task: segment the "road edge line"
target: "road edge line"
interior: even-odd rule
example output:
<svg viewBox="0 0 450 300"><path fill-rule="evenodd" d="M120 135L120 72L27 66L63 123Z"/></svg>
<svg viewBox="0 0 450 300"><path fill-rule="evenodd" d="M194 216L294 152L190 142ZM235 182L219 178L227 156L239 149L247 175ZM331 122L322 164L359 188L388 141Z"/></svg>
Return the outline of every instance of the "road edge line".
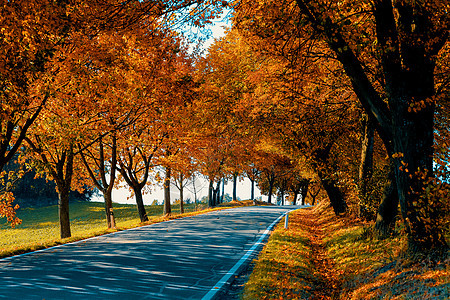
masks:
<svg viewBox="0 0 450 300"><path fill-rule="evenodd" d="M209 300L213 299L216 295L224 286L231 278L231 277L235 275L240 268L248 259L255 251L258 247L262 245L263 241L269 234L275 225L280 222L281 219L287 214L298 209L293 209L286 212L281 215L273 222L267 228L260 237L257 242L254 243L251 248L246 251L246 252L240 259L221 279L207 292L205 296L202 297L202 300Z"/></svg>

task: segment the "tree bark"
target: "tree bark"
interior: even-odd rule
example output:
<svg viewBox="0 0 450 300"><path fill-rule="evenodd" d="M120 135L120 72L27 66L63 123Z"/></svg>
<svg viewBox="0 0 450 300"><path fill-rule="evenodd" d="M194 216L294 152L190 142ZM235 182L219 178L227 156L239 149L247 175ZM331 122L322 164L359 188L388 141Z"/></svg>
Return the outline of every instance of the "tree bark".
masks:
<svg viewBox="0 0 450 300"><path fill-rule="evenodd" d="M220 199L220 203L223 203L224 202L224 198L225 192L224 193L225 185L225 178L223 178L221 182L222 182L222 189Z"/></svg>
<svg viewBox="0 0 450 300"><path fill-rule="evenodd" d="M268 203L272 203L272 197L275 180L275 175L273 171L266 171L266 174L269 185L268 198Z"/></svg>
<svg viewBox="0 0 450 300"><path fill-rule="evenodd" d="M428 177L432 177L433 164L432 160L433 154L433 127L434 105L429 104L430 107L423 109L419 112L412 114L405 112L404 116L398 117L399 121L395 122L394 147L395 153L400 153L404 156L394 158L396 183L402 216L405 221L408 234L408 248L413 251L421 251L426 249L448 247L441 228L434 227L434 223L429 224L425 224L419 214L420 207L424 207L428 205L428 199L422 196L424 188L424 183L420 176Z"/></svg>
<svg viewBox="0 0 450 300"><path fill-rule="evenodd" d="M195 175L192 176L192 180L194 195L194 202L195 210L196 212L198 208L197 197L197 192L195 182Z"/></svg>
<svg viewBox="0 0 450 300"><path fill-rule="evenodd" d="M71 237L70 219L69 214L69 196L70 190L71 189L66 186L62 186L58 185L58 203L59 213L60 231L60 235L61 239Z"/></svg>
<svg viewBox="0 0 450 300"><path fill-rule="evenodd" d="M141 157L144 164L144 173L141 177L142 181L139 181L138 173L134 169L134 158L132 153L129 148L125 150L124 158L128 158L128 161L119 159L118 162L119 166L118 169L122 176L129 186L133 189L135 196L137 207L138 212L141 222L145 222L148 221L148 218L143 202L142 190L146 184L147 180L149 174L150 164L153 154L157 148L156 146L153 150L152 154L147 157L141 154Z"/></svg>
<svg viewBox="0 0 450 300"><path fill-rule="evenodd" d="M233 173L233 201L237 201L237 181L238 175L237 173Z"/></svg>
<svg viewBox="0 0 450 300"><path fill-rule="evenodd" d="M312 201L311 205L314 206L315 204L316 198L318 194L318 191L317 193L313 193L310 191L309 193L312 199Z"/></svg>
<svg viewBox="0 0 450 300"><path fill-rule="evenodd" d="M395 175L394 165L391 163L390 171L388 175L388 181L384 187L383 196L382 200L378 208L377 213L376 222L374 227L374 231L377 236L382 237L389 235L396 216L398 211L398 207L399 201L396 184Z"/></svg>
<svg viewBox="0 0 450 300"><path fill-rule="evenodd" d="M301 205L305 205L305 200L307 196L309 187L310 181L309 179L305 179L301 189L301 196L302 200Z"/></svg>
<svg viewBox="0 0 450 300"><path fill-rule="evenodd" d="M327 194L334 211L336 215L338 215L346 212L347 206L344 196L340 189L338 185L338 180L334 178L334 171L336 168L329 160L329 155L333 145L333 143L331 143L322 149L317 149L314 154L313 154L317 163L317 173L320 180Z"/></svg>
<svg viewBox="0 0 450 300"><path fill-rule="evenodd" d="M284 206L285 204L285 198L286 188L287 182L286 184L286 179L283 179L282 182L280 190L281 196L282 205Z"/></svg>
<svg viewBox="0 0 450 300"><path fill-rule="evenodd" d="M142 193L140 186L132 186L133 191L134 191L137 208L140 219L141 222L145 222L149 221L144 205Z"/></svg>
<svg viewBox="0 0 450 300"><path fill-rule="evenodd" d="M272 199L273 189L274 183L271 179L269 182L268 200L268 203L272 203Z"/></svg>
<svg viewBox="0 0 450 300"><path fill-rule="evenodd" d="M103 191L103 193L105 204L105 210L107 223L107 227L110 228L114 228L116 227L114 213L113 214L112 195L112 189L107 189Z"/></svg>
<svg viewBox="0 0 450 300"><path fill-rule="evenodd" d="M336 180L328 177L324 177L324 175L323 174L319 174L320 179L323 186L330 200L330 202L336 215L338 215L346 212L347 208L347 204L346 203L343 195L340 189Z"/></svg>
<svg viewBox="0 0 450 300"><path fill-rule="evenodd" d="M163 214L166 215L172 214L171 213L170 192L170 187L171 173L171 169L170 167L166 167L166 170L164 182L164 210Z"/></svg>
<svg viewBox="0 0 450 300"><path fill-rule="evenodd" d="M366 209L364 204L369 201L369 195L368 186L373 174L373 162L374 142L375 128L373 122L366 113L363 116L363 135L361 151L361 156L359 172L359 191L360 197L359 214L360 218L367 220L371 219L370 214Z"/></svg>
<svg viewBox="0 0 450 300"><path fill-rule="evenodd" d="M69 212L69 196L71 187L73 171L73 164L74 156L73 149L71 146L70 149L63 152L60 159L56 165L56 172L52 172L57 186L58 196L59 219L60 223L60 235L62 239L65 238L71 237L70 221Z"/></svg>
<svg viewBox="0 0 450 300"><path fill-rule="evenodd" d="M214 191L213 182L214 184L213 180L210 180L209 182L208 197L208 201L209 207L214 207L215 205L213 197L214 195Z"/></svg>
<svg viewBox="0 0 450 300"><path fill-rule="evenodd" d="M184 187L183 183L184 177L182 173L180 173L180 213L183 214L184 212Z"/></svg>
<svg viewBox="0 0 450 300"><path fill-rule="evenodd" d="M251 182L251 199L254 203L255 204L256 204L255 197L255 181L250 178L249 178Z"/></svg>
<svg viewBox="0 0 450 300"><path fill-rule="evenodd" d="M71 187L73 174L74 152L74 147L71 143L67 148L62 150L60 155L57 155L57 162L53 165L49 161L39 144L36 144L27 137L23 137L27 142L34 152L40 155L42 161L55 182L58 194L58 208L60 227L60 234L61 238L66 238L71 236L69 210L69 195Z"/></svg>
<svg viewBox="0 0 450 300"><path fill-rule="evenodd" d="M108 169L105 164L104 146L102 137L99 138L99 155L98 159L94 158L95 161L99 162L94 164L99 166L98 173L93 171L85 156L82 149L80 151L80 155L84 165L91 179L96 187L102 192L105 203L105 213L107 228L114 228L116 227L112 204L112 191L116 177L117 159L117 141L115 131L111 135L112 139L111 152L111 164L109 167L109 183L107 180L107 176Z"/></svg>
<svg viewBox="0 0 450 300"><path fill-rule="evenodd" d="M296 202L297 204L297 200L299 193L297 191L294 191L293 196L292 205L297 205Z"/></svg>
<svg viewBox="0 0 450 300"><path fill-rule="evenodd" d="M220 188L221 180L220 180L216 183L216 187L213 192L214 194L213 198L214 200L214 205L217 206L220 202Z"/></svg>
<svg viewBox="0 0 450 300"><path fill-rule="evenodd" d="M106 189L104 194L105 202L105 210L108 228L116 228L116 224L113 210L112 199L112 192L116 178L117 160L117 142L116 133L112 131L111 162L111 166L109 177L109 182L106 181L106 174L104 174L106 170L104 164L104 160L102 140L100 140L101 145L102 149L101 150L102 154L101 159L101 169L102 174L101 178L102 178L103 185Z"/></svg>
<svg viewBox="0 0 450 300"><path fill-rule="evenodd" d="M359 172L360 189L362 194L365 195L367 191L367 187L368 181L372 177L373 171L373 164L374 142L374 138L375 128L371 119L364 113L363 120L363 135L361 151L361 156Z"/></svg>

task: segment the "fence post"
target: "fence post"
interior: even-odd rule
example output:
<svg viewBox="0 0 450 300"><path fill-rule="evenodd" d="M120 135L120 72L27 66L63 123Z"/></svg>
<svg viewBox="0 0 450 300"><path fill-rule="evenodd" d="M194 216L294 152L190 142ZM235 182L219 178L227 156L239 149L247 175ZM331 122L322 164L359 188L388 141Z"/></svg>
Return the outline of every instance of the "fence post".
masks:
<svg viewBox="0 0 450 300"><path fill-rule="evenodd" d="M285 217L285 221L284 228L287 229L288 227L288 213L286 213Z"/></svg>

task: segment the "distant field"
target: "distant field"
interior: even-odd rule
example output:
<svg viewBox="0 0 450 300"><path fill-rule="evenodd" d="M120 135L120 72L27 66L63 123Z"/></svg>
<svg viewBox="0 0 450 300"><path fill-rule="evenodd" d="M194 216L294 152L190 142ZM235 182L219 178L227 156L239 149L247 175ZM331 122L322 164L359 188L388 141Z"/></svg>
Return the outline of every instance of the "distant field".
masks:
<svg viewBox="0 0 450 300"><path fill-rule="evenodd" d="M0 257L12 255L44 248L109 232L106 227L104 208L104 204L100 202L84 202L70 204L70 213L72 237L68 239L62 240L60 238L58 214L58 206L53 206L38 208L31 208L21 209L17 212L17 216L22 220L22 224L13 229L5 223L5 219L0 219ZM116 220L117 226L119 230L139 226L140 222L137 211L136 206L131 204L114 204L114 213ZM145 207L151 222L156 222L164 220L162 215L163 211L163 205L154 205ZM193 204L185 205L185 212L193 212L195 208ZM179 205L172 205L172 214L179 214Z"/></svg>

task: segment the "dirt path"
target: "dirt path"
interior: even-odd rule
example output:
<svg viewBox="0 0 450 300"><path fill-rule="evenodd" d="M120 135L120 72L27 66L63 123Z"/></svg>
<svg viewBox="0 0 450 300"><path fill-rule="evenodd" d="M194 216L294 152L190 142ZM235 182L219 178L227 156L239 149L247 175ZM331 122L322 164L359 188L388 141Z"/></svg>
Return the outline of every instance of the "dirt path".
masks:
<svg viewBox="0 0 450 300"><path fill-rule="evenodd" d="M313 296L309 299L339 299L340 291L341 284L338 279L339 277L339 273L335 268L333 260L328 257L324 242L324 231L323 224L321 224L318 214L314 210L305 211L301 215L302 222L305 226L304 228L308 233L308 238L310 239L311 251L311 262L314 264L316 272L315 274L318 279L311 291Z"/></svg>

